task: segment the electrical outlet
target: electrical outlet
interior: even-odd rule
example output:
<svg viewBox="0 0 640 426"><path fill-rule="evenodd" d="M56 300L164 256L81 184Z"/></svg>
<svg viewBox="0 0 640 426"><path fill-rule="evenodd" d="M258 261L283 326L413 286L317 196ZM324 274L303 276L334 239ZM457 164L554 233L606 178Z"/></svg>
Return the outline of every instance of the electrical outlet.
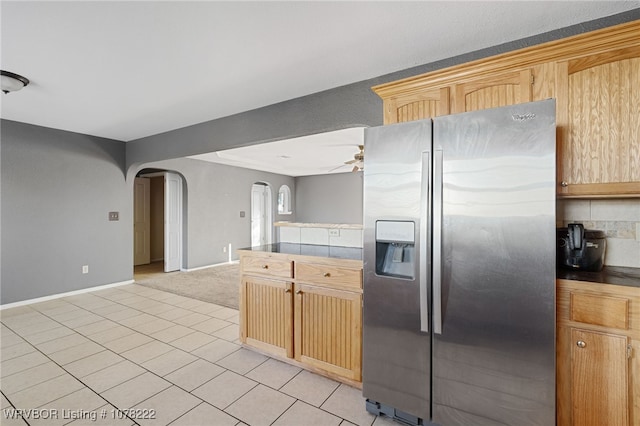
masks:
<svg viewBox="0 0 640 426"><path fill-rule="evenodd" d="M329 229L329 236L338 237L340 236L340 229Z"/></svg>
<svg viewBox="0 0 640 426"><path fill-rule="evenodd" d="M89 272L89 266L87 265L83 265L82 268L82 274L88 274Z"/></svg>
<svg viewBox="0 0 640 426"><path fill-rule="evenodd" d="M223 253L226 253L227 251L227 247L225 247L227 246L223 247Z"/></svg>

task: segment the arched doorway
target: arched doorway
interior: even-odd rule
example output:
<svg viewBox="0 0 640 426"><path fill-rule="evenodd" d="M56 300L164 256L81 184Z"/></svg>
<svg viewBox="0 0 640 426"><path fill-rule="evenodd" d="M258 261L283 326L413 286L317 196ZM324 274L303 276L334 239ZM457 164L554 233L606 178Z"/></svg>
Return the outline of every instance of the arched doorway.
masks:
<svg viewBox="0 0 640 426"><path fill-rule="evenodd" d="M183 263L182 255L183 251L183 178L176 172L143 169L135 178L134 187L134 266L147 265L163 263L161 270L167 272L176 271L182 269Z"/></svg>
<svg viewBox="0 0 640 426"><path fill-rule="evenodd" d="M272 219L272 193L269 184L262 182L257 182L252 185L251 192L251 246L258 246L272 243L272 230L273 226Z"/></svg>

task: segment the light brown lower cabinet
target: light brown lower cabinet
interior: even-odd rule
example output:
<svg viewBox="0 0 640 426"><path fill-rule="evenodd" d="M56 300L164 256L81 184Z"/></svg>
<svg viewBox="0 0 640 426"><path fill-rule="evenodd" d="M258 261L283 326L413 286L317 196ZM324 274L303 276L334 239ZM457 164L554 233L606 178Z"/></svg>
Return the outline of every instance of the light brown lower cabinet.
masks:
<svg viewBox="0 0 640 426"><path fill-rule="evenodd" d="M362 294L311 285L297 284L295 288L295 308L294 325L295 335L294 339L295 347L294 351L296 360L342 377L361 382L361 350Z"/></svg>
<svg viewBox="0 0 640 426"><path fill-rule="evenodd" d="M292 292L292 282L259 278L245 275L242 279L241 292L243 301L241 338L242 342L283 357L293 357Z"/></svg>
<svg viewBox="0 0 640 426"><path fill-rule="evenodd" d="M571 401L573 420L573 425L592 426L601 426L605 424L612 426L625 426L629 424L628 420L629 408L628 375L627 336L614 335L573 328L571 332L572 339L571 364Z"/></svg>
<svg viewBox="0 0 640 426"><path fill-rule="evenodd" d="M560 279L557 283L557 426L628 426L640 424L640 359L638 351L640 347L640 288Z"/></svg>
<svg viewBox="0 0 640 426"><path fill-rule="evenodd" d="M241 252L240 339L242 343L282 360L347 383L358 387L361 383L362 335L362 265L360 261L340 260L302 256Z"/></svg>

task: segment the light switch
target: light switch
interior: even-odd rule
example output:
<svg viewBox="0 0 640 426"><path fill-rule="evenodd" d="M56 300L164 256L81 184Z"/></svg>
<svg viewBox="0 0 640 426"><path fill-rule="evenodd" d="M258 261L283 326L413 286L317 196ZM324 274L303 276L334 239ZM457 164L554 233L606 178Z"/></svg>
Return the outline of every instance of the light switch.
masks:
<svg viewBox="0 0 640 426"><path fill-rule="evenodd" d="M240 217L243 218L245 217L245 211L240 211Z"/></svg>
<svg viewBox="0 0 640 426"><path fill-rule="evenodd" d="M109 212L109 221L118 221L119 219L119 212L115 211L116 212Z"/></svg>

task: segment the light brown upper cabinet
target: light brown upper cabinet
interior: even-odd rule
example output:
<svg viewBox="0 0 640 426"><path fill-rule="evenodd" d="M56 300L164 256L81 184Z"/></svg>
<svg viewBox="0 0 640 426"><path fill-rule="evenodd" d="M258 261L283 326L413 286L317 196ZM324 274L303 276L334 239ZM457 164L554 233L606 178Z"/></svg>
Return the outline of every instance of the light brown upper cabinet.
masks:
<svg viewBox="0 0 640 426"><path fill-rule="evenodd" d="M640 20L630 22L465 63L373 87L374 92L383 99L384 123L389 124L470 111L554 98L557 102L558 149L557 174L557 193L559 197L640 197Z"/></svg>
<svg viewBox="0 0 640 426"><path fill-rule="evenodd" d="M385 124L405 122L445 115L450 114L450 96L448 87L425 90L421 90L417 93L400 94L391 98L384 103L384 120Z"/></svg>
<svg viewBox="0 0 640 426"><path fill-rule="evenodd" d="M561 162L558 177L561 185L560 194L569 196L582 194L605 195L610 192L621 194L640 194L640 46L626 48L583 57L557 63L557 124L559 129Z"/></svg>
<svg viewBox="0 0 640 426"><path fill-rule="evenodd" d="M490 76L477 80L459 83L454 86L454 94L453 112L457 113L473 111L516 104L528 102L532 100L532 92L533 76L531 70L527 69L526 70L513 72L501 75Z"/></svg>

